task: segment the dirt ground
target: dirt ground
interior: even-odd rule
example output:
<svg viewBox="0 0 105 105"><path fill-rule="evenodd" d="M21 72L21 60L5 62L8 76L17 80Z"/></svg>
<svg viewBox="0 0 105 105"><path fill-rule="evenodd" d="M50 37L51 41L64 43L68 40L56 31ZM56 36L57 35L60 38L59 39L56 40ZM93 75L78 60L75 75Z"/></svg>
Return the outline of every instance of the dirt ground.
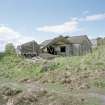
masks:
<svg viewBox="0 0 105 105"><path fill-rule="evenodd" d="M17 83L9 82L11 83L6 83L0 87L0 105L105 105L105 96L99 93L94 92L86 90L76 91L72 91L68 89L62 85L56 84L41 84L37 82L23 83Z"/></svg>

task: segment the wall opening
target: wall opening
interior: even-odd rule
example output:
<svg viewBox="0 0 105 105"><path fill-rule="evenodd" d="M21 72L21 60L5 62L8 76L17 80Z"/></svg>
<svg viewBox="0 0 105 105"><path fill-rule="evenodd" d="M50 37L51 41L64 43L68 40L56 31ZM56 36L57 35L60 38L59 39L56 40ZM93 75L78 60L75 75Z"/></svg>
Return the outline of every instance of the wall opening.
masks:
<svg viewBox="0 0 105 105"><path fill-rule="evenodd" d="M66 47L65 46L61 46L60 49L60 51L63 52L61 53L66 52Z"/></svg>
<svg viewBox="0 0 105 105"><path fill-rule="evenodd" d="M47 51L50 55L51 54L55 55L56 54L55 51L54 47L50 46L48 48L47 46Z"/></svg>

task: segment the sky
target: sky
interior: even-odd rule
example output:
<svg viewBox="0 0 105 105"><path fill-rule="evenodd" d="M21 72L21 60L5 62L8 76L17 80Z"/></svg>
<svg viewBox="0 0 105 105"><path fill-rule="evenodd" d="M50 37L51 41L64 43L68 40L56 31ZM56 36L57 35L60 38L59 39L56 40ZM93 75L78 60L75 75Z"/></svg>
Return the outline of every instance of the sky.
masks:
<svg viewBox="0 0 105 105"><path fill-rule="evenodd" d="M7 43L12 43L16 46L29 41L34 40L40 43L45 40L50 39L51 39L60 35L69 36L88 35L88 37L92 39L92 38L103 37L105 36L105 0L0 0L0 51L3 51Z"/></svg>

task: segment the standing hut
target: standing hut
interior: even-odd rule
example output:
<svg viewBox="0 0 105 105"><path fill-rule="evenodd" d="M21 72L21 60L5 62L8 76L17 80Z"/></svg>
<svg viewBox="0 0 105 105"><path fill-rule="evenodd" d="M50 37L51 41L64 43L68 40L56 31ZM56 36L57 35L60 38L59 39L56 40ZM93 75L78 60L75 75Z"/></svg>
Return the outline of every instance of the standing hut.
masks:
<svg viewBox="0 0 105 105"><path fill-rule="evenodd" d="M20 54L26 57L31 57L38 56L40 51L39 49L40 49L39 45L36 43L38 42L32 41L25 43L17 47L18 54Z"/></svg>

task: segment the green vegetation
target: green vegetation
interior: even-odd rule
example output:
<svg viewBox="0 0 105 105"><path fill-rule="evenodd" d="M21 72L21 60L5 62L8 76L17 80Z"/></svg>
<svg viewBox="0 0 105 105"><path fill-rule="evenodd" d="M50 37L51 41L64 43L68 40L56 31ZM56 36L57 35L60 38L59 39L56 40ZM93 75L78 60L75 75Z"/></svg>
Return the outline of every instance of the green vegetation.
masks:
<svg viewBox="0 0 105 105"><path fill-rule="evenodd" d="M63 68L65 69L66 68L70 70L94 70L99 69L100 70L104 69L105 65L105 61L104 63L105 59L105 53L104 55L105 51L105 46L100 46L99 48L95 49L94 50L91 54L87 54L86 56L77 56L73 57L75 56L71 57L67 57L59 58L55 59L55 61L58 65L59 63L59 68L62 69L60 68L64 69Z"/></svg>
<svg viewBox="0 0 105 105"><path fill-rule="evenodd" d="M49 61L44 61L43 63L41 59L39 63L35 62L36 63L27 60L22 57L19 57L15 55L6 55L0 59L0 77L3 78L7 78L16 80L26 78L35 78L39 75L46 74L45 70L49 72L52 71L62 72L61 71L65 72L68 71L72 73L76 74L76 73L81 75L87 73L92 74L93 72L93 75L100 72L104 72L105 64L105 50L104 46L100 46L99 48L95 49L92 53L85 56L81 56L67 57L59 57ZM6 50L7 53L9 51L7 50ZM8 47L6 48L8 49Z"/></svg>
<svg viewBox="0 0 105 105"><path fill-rule="evenodd" d="M14 45L12 43L8 43L5 47L5 54L8 55L16 55L16 51Z"/></svg>
<svg viewBox="0 0 105 105"><path fill-rule="evenodd" d="M40 65L29 62L24 59L20 57L14 56L6 56L2 58L0 62L0 77L3 78L7 79L18 80L24 78L35 77L38 73L39 71L40 73Z"/></svg>
<svg viewBox="0 0 105 105"><path fill-rule="evenodd" d="M5 54L1 53L0 56L0 84L4 84L1 86L8 87L6 88L5 88L7 93L11 91L15 93L14 94L22 91L26 89L27 87L20 83L29 80L33 80L34 82L36 81L42 85L42 84L46 87L48 92L52 92L56 93L56 96L54 95L51 96L55 98L52 100L55 100L57 96L58 100L57 101L61 103L62 102L58 101L67 96L67 98L68 100L70 95L73 96L71 99L70 101L73 101L74 104L70 104L72 105L76 104L74 98L73 97L80 97L78 101L77 99L78 105L99 105L100 101L99 97L89 97L85 95L83 91L87 91L94 89L94 92L97 92L97 90L101 90L105 89L105 46L100 46L96 49L93 49L95 50L91 53L84 56L62 57L58 57L52 60L47 60L41 59L37 60L39 61L35 60L26 59L23 57L16 56L14 50L6 50L6 52ZM20 84L19 85L15 85L15 84L17 80ZM9 81L13 82L12 83L12 85L10 85L11 83L8 85ZM58 98L61 96L62 96L60 99ZM8 46L5 48L8 49ZM3 88L1 87L0 87L1 90ZM3 98L0 95L1 99ZM12 89L11 87L13 87L13 91ZM48 96L44 96L47 97L46 100L48 97ZM12 45L12 48L14 49ZM69 101L67 100L66 100L67 102ZM14 53L10 53L13 52L14 52ZM22 94L21 97L23 96ZM64 104L67 105L69 104ZM15 87L15 91L14 89ZM83 92L83 96L82 94Z"/></svg>

